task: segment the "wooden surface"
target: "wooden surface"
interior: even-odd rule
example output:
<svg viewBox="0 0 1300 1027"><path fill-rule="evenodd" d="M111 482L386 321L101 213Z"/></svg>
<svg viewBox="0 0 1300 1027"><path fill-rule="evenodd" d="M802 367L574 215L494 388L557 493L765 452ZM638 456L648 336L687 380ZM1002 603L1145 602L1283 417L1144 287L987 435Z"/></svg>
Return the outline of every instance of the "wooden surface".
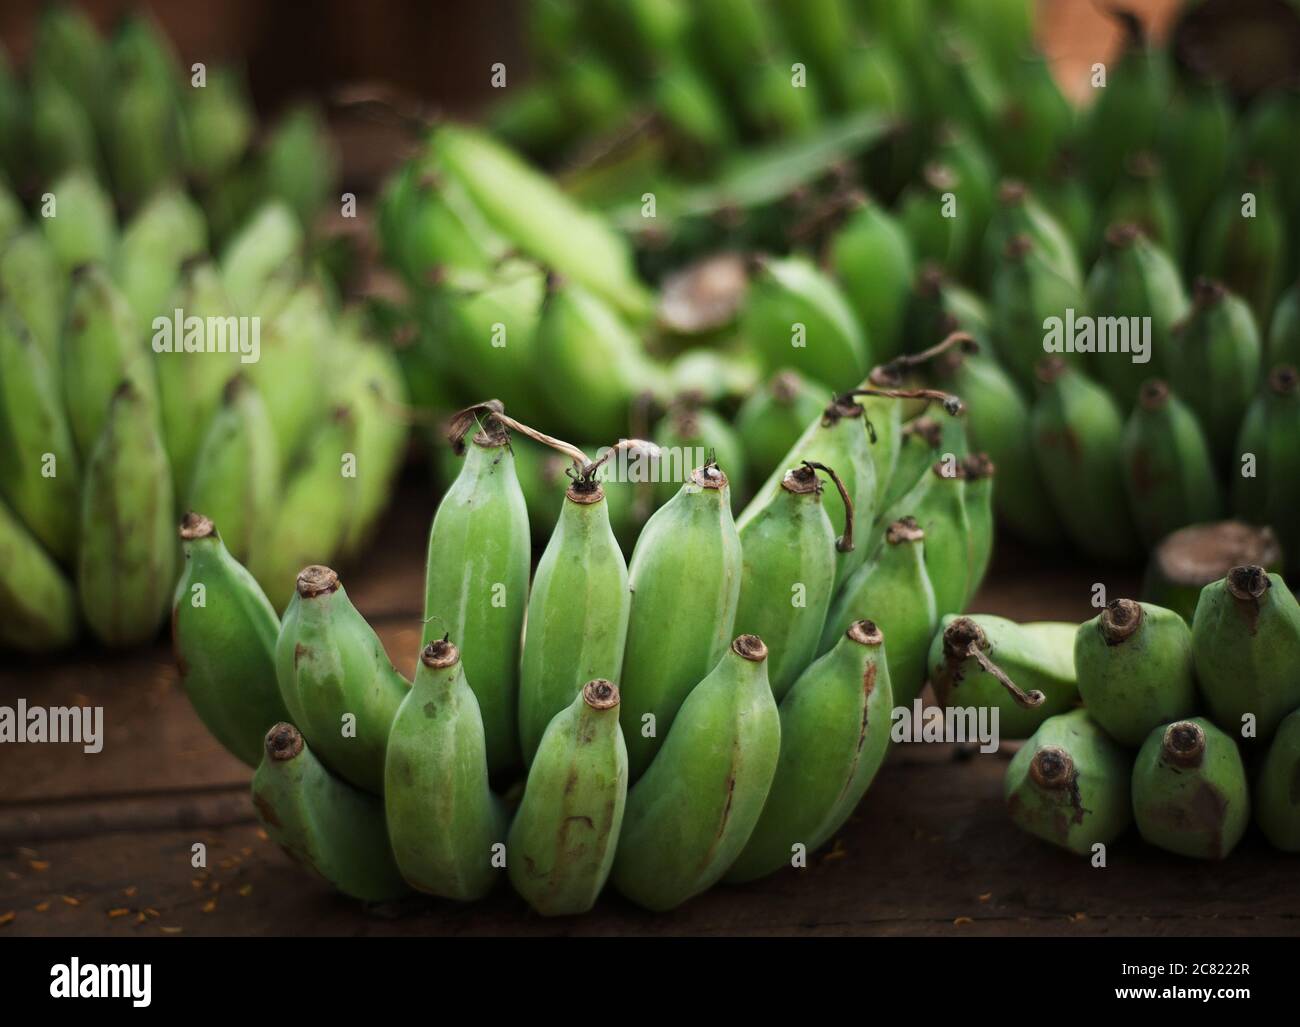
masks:
<svg viewBox="0 0 1300 1027"><path fill-rule="evenodd" d="M8 935L261 934L392 935L682 934L1187 935L1300 933L1300 861L1273 853L1254 829L1228 862L1210 866L1167 856L1142 844L1132 831L1111 847L1109 868L1098 869L1021 834L1008 820L1000 800L1005 757L990 755L960 759L951 746L898 745L857 812L831 845L814 855L807 870L790 870L745 887L718 887L669 915L647 915L611 893L588 916L555 922L539 918L504 885L487 901L468 907L417 899L402 907L364 909L305 877L260 832L247 797L248 771L208 736L179 688L167 649L127 656L90 651L73 658L0 668L0 702L104 705L106 742L97 756L70 745L0 745L0 919L14 913L0 929ZM343 574L351 596L375 624L400 669L412 671L421 627L423 540L433 508L432 490L414 477L362 568ZM1004 545L975 609L1025 619L1082 619L1098 572L1076 564L1047 568L1047 559ZM1102 576L1112 596L1134 592L1133 573ZM195 841L208 846L208 870L192 870L189 854Z"/></svg>

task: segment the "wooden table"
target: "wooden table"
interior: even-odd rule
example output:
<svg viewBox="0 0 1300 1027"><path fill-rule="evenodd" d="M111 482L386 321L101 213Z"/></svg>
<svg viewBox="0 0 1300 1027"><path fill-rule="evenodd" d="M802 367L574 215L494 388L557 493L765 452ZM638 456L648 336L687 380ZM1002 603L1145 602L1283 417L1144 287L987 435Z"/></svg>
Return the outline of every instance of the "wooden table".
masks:
<svg viewBox="0 0 1300 1027"><path fill-rule="evenodd" d="M105 707L105 745L97 756L72 745L0 745L0 889L0 932L27 935L110 935L157 934L468 935L611 934L1232 935L1300 933L1300 862L1272 851L1254 829L1228 861L1212 865L1179 859L1143 845L1133 831L1111 847L1109 868L1097 869L1015 830L1000 802L1004 756L961 757L950 745L898 745L854 817L809 866L742 887L718 887L667 916L646 914L612 893L583 918L551 922L532 913L506 886L473 907L417 899L399 908L364 909L302 875L260 831L247 796L249 772L211 739L189 706L163 643L147 652L121 656L90 650L68 658L0 668L0 701L46 705L89 704ZM433 492L417 475L409 481L362 568L343 575L353 599L375 625L400 669L412 672L420 634L424 538L433 508ZM1099 571L1077 564L1056 565L1004 542L974 609L1024 619L1081 619L1090 615L1089 597ZM1126 571L1103 577L1111 596L1134 594L1138 579ZM207 846L207 870L191 868L191 847L198 841Z"/></svg>

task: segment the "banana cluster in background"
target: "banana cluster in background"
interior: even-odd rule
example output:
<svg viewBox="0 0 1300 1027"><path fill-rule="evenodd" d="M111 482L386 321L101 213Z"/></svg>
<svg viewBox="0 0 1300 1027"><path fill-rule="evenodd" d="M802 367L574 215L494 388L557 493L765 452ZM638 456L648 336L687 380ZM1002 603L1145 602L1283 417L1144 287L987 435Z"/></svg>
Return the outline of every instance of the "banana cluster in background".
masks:
<svg viewBox="0 0 1300 1027"><path fill-rule="evenodd" d="M167 43L149 21L132 17L106 43L74 8L56 7L43 14L26 82L0 73L0 151L11 185L0 186L0 644L24 651L49 651L68 647L84 625L104 644L127 647L155 638L172 597L179 556L172 528L177 513L196 505L221 517L230 549L250 564L280 608L289 601L292 573L306 561L332 559L357 550L380 512L405 449L404 383L391 349L378 344L360 308L345 308L316 256L307 227L334 182L333 156L313 119L285 122L265 148L251 150L252 112L228 73L215 71L204 89L185 85ZM184 319L222 322L227 352L208 352L205 332L186 353ZM237 177L247 182L238 204L218 199ZM165 353L154 345L160 316L173 327ZM249 346L252 319L259 322L257 346Z"/></svg>
<svg viewBox="0 0 1300 1027"><path fill-rule="evenodd" d="M506 873L517 891L545 915L589 910L606 882L647 909L669 910L721 881L747 881L802 861L839 831L887 755L894 706L911 703L925 684L927 653L939 621L964 609L987 568L993 533L991 464L980 456L944 461L903 441L900 410L907 403L938 403L936 418L960 426L960 400L948 394L892 387L895 370L880 367L856 391L813 413L769 480L737 518L726 468L709 458L653 512L625 559L613 515L637 490L661 490L662 482L630 483L613 472L622 454L658 452L640 439L586 452L514 419L494 400L463 409L451 422L453 481L439 504L429 535L422 648L413 683L405 682L330 567L303 568L283 620L227 546L214 519L191 512L180 525L187 563L172 617L177 660L195 710L223 745L256 769L252 797L267 830L294 858L349 896L387 900L411 890L464 901L480 898ZM540 501L548 538L532 573L534 530L518 470L536 441L560 453L568 469Z"/></svg>

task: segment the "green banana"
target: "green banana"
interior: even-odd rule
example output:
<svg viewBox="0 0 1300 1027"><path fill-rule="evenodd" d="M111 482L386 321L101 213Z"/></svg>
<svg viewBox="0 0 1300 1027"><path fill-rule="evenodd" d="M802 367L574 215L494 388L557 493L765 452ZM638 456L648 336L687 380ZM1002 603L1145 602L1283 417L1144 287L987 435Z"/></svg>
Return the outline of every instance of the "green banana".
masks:
<svg viewBox="0 0 1300 1027"><path fill-rule="evenodd" d="M43 233L35 229L28 229L19 233L0 250L0 292L7 303L17 311L45 352L53 373L60 374L60 349L69 279L61 271L53 250Z"/></svg>
<svg viewBox="0 0 1300 1027"><path fill-rule="evenodd" d="M1039 366L1040 393L1031 413L1030 425L1035 456L1044 482L1067 534L1077 547L1095 559L1116 562L1132 558L1138 552L1138 536L1127 508L1123 470L1120 456L1123 431L1122 417L1109 393L1057 358L1046 358Z"/></svg>
<svg viewBox="0 0 1300 1027"><path fill-rule="evenodd" d="M1079 694L1093 719L1119 744L1134 748L1140 746L1155 727L1195 713L1198 707L1191 632L1186 621L1175 611L1125 598L1110 601L1100 615L1079 626L1074 648Z"/></svg>
<svg viewBox="0 0 1300 1027"><path fill-rule="evenodd" d="M734 145L734 129L729 112L716 92L688 59L672 59L656 78L652 93L656 110L661 114L678 145L686 149L688 162L706 164Z"/></svg>
<svg viewBox="0 0 1300 1027"><path fill-rule="evenodd" d="M100 161L94 128L89 115L62 82L44 73L32 74L30 89L30 140L34 169L43 181L49 181L57 176L81 167L97 173Z"/></svg>
<svg viewBox="0 0 1300 1027"><path fill-rule="evenodd" d="M1077 625L1052 622L1021 624L993 615L949 616L942 617L928 654L930 679L940 706L986 707L997 711L1002 738L1024 738L1033 734L1046 718L1070 709L1078 698L1073 646Z"/></svg>
<svg viewBox="0 0 1300 1027"><path fill-rule="evenodd" d="M851 624L832 649L803 671L780 705L780 750L776 771L760 818L740 855L725 874L725 880L738 883L761 877L791 863L797 846L802 844L805 857L820 847L843 825L871 784L888 751L892 710L895 704L884 634L871 620L858 620Z"/></svg>
<svg viewBox="0 0 1300 1027"><path fill-rule="evenodd" d="M1239 513L1248 520L1271 525L1280 541L1288 572L1300 567L1300 526L1295 515L1300 471L1296 470L1300 453L1295 444L1297 428L1300 423L1300 376L1295 367L1284 365L1272 369L1262 392L1250 406L1238 437L1238 477L1234 484L1234 503ZM1247 476L1247 457L1254 458L1253 476Z"/></svg>
<svg viewBox="0 0 1300 1027"><path fill-rule="evenodd" d="M1257 822L1274 847L1286 852L1300 852L1300 796L1295 785L1300 778L1300 711L1295 711L1283 719L1259 767L1254 786L1255 812Z"/></svg>
<svg viewBox="0 0 1300 1027"><path fill-rule="evenodd" d="M530 538L526 505L515 471L509 435L504 425L489 413L468 447L461 471L440 502L429 533L425 602L424 643L448 633L460 639L466 675L480 708L486 739L489 768L494 775L510 770L518 762L520 738L518 723L520 638L528 597ZM461 418L461 436L473 423L473 417ZM461 447L461 437L456 435L452 446Z"/></svg>
<svg viewBox="0 0 1300 1027"><path fill-rule="evenodd" d="M294 574L309 562L329 559L340 549L356 511L357 478L346 476L350 455L356 456L356 418L350 407L336 405L319 418L308 446L288 469L281 486L270 524L254 528L249 540L249 568L277 610L284 610L292 598Z"/></svg>
<svg viewBox="0 0 1300 1027"><path fill-rule="evenodd" d="M848 389L863 378L872 362L872 349L847 300L836 284L804 257L764 258L752 282L740 326L742 336L759 352L769 373L793 367L806 377L834 389Z"/></svg>
<svg viewBox="0 0 1300 1027"><path fill-rule="evenodd" d="M1176 264L1164 249L1147 239L1140 227L1131 223L1114 223L1105 232L1106 249L1088 277L1087 302L1090 313L1097 319L1097 352L1088 359L1096 375L1109 390L1123 411L1131 411L1137 403L1140 388L1145 378L1163 376L1177 362L1170 351L1175 326L1188 314L1190 308ZM1133 318L1149 319L1149 333L1123 327L1140 323ZM1108 341L1100 336L1107 324L1118 326ZM1145 336L1146 352L1142 352L1136 333ZM1123 348L1113 351L1102 348L1108 342Z"/></svg>
<svg viewBox="0 0 1300 1027"><path fill-rule="evenodd" d="M1158 145L1164 167L1178 172L1169 176L1168 184L1177 202L1180 221L1188 230L1201 223L1207 208L1219 191L1226 175L1233 142L1234 113L1226 91L1220 84L1185 82L1181 96L1176 98L1164 115ZM1192 240L1184 237L1185 245Z"/></svg>
<svg viewBox="0 0 1300 1027"><path fill-rule="evenodd" d="M1171 532L1186 525L1213 521L1222 515L1223 500L1210 451L1196 416L1157 378L1143 383L1137 404L1126 425L1121 447L1126 488L1134 518L1144 543L1150 548Z"/></svg>
<svg viewBox="0 0 1300 1027"><path fill-rule="evenodd" d="M1182 856L1205 859L1222 859L1231 854L1250 821L1250 798L1242 758L1232 738L1201 717L1154 728L1143 744L1135 762L1132 780L1132 807L1139 831L1146 842Z"/></svg>
<svg viewBox="0 0 1300 1027"><path fill-rule="evenodd" d="M1198 269L1201 273L1220 280L1248 303L1258 323L1267 323L1286 266L1287 220L1269 172L1260 165L1250 169L1246 178L1222 193L1208 211L1201 229Z"/></svg>
<svg viewBox="0 0 1300 1027"><path fill-rule="evenodd" d="M612 878L614 886L631 901L654 911L669 910L714 885L740 856L759 820L777 769L781 744L781 720L766 673L766 647L757 636L740 635L726 649L714 667L686 696L661 749L644 775L629 792Z"/></svg>
<svg viewBox="0 0 1300 1027"><path fill-rule="evenodd" d="M252 768L259 765L266 728L290 717L278 688L274 655L280 628L279 618L252 576L228 551L211 518L193 512L185 514L179 529L185 562L174 596L172 611L172 642L183 686L201 720L223 746Z"/></svg>
<svg viewBox="0 0 1300 1027"><path fill-rule="evenodd" d="M830 242L829 263L870 343L873 359L884 363L896 356L904 349L903 330L911 286L916 270L911 244L903 228L889 212L869 200L862 199L858 208Z"/></svg>
<svg viewBox="0 0 1300 1027"><path fill-rule="evenodd" d="M12 310L0 307L0 494L53 556L65 565L71 562L77 546L80 465L56 381L42 349Z"/></svg>
<svg viewBox="0 0 1300 1027"><path fill-rule="evenodd" d="M1276 306L1270 325L1267 343L1267 360L1270 367L1285 364L1300 367L1300 280L1297 280L1283 295Z"/></svg>
<svg viewBox="0 0 1300 1027"><path fill-rule="evenodd" d="M747 477L744 450L739 434L725 419L710 409L685 402L677 402L670 408L654 431L654 443L669 454L680 454L680 460L659 458L658 464L660 471L656 498L661 504L671 499L677 492L690 470L705 457L695 460L695 454L703 454L728 470L728 477L742 486Z"/></svg>
<svg viewBox="0 0 1300 1027"><path fill-rule="evenodd" d="M725 651L734 626L743 570L741 542L731 511L727 476L715 465L708 463L694 471L676 496L652 515L639 536L628 568L632 600L620 686L621 695L620 718L627 743L630 775L634 781L645 771L660 748L690 690L708 674Z"/></svg>
<svg viewBox="0 0 1300 1027"><path fill-rule="evenodd" d="M529 771L523 798L511 825L507 843L509 877L516 890L543 916L569 915L587 912L595 903L612 869L624 815L628 776L626 748L618 719L619 690L608 680L595 679L586 683L569 705L554 715L544 732Z"/></svg>
<svg viewBox="0 0 1300 1027"><path fill-rule="evenodd" d="M1095 201L1069 153L1061 153L1049 178L1038 185L1044 209L1064 228L1075 252L1090 263L1095 255L1096 230L1099 220Z"/></svg>
<svg viewBox="0 0 1300 1027"><path fill-rule="evenodd" d="M1131 762L1128 753L1101 730L1087 709L1077 709L1047 718L1010 760L1004 782L1004 796L1011 818L1022 830L1077 854L1091 856L1096 845L1106 846L1125 831L1133 819L1130 794Z"/></svg>
<svg viewBox="0 0 1300 1027"><path fill-rule="evenodd" d="M745 462L752 476L770 474L798 440L807 425L819 419L831 399L829 391L792 370L785 370L773 375L761 388L754 390L741 406L735 417L735 428L744 449Z"/></svg>
<svg viewBox="0 0 1300 1027"><path fill-rule="evenodd" d="M1254 737L1268 739L1285 716L1300 705L1300 681L1294 669L1300 656L1300 605L1281 577L1257 565L1232 567L1226 577L1203 588L1192 623L1194 661L1200 690L1215 724L1234 735L1242 735L1247 715L1254 718Z"/></svg>
<svg viewBox="0 0 1300 1027"><path fill-rule="evenodd" d="M30 91L15 73L9 55L0 46L0 172L7 172L11 181L19 181L26 172L26 167L31 158L31 120Z"/></svg>
<svg viewBox="0 0 1300 1027"><path fill-rule="evenodd" d="M283 274L286 267L295 268L303 241L303 231L290 208L282 201L272 200L261 207L224 246L220 260L221 273L225 289L240 313L248 315L263 314L259 301L273 276Z"/></svg>
<svg viewBox="0 0 1300 1027"><path fill-rule="evenodd" d="M1224 577L1233 566L1257 564L1270 571L1281 570L1282 555L1272 528L1253 526L1240 521L1223 521L1210 524L1193 525L1175 532L1161 541L1152 552L1142 585L1142 597L1145 602L1176 610L1190 626L1200 594L1205 586Z"/></svg>
<svg viewBox="0 0 1300 1027"><path fill-rule="evenodd" d="M881 548L846 581L832 602L817 651L820 656L830 651L855 621L866 620L876 624L890 639L886 654L895 705L909 707L922 690L926 679L928 650L939 620L932 585L924 563L924 532L913 517L905 517L888 525Z"/></svg>
<svg viewBox="0 0 1300 1027"><path fill-rule="evenodd" d="M994 533L993 500L997 467L986 453L973 453L963 459L962 467L965 484L963 499L967 517L968 570L967 589L963 609L971 603L989 568L994 549Z"/></svg>
<svg viewBox="0 0 1300 1027"><path fill-rule="evenodd" d="M299 105L288 111L272 129L261 157L261 175L266 192L288 206L304 228L310 228L317 214L325 205L337 181L339 159L320 112L310 105Z"/></svg>
<svg viewBox="0 0 1300 1027"><path fill-rule="evenodd" d="M738 631L763 637L769 649L768 675L775 699L779 702L815 654L833 593L836 554L855 545L850 534L837 539L822 503L822 484L816 471L825 470L841 488L843 483L830 467L806 463L787 472L777 493L748 520L739 534L743 559L740 590L735 623ZM845 491L846 513L851 511L851 500Z"/></svg>
<svg viewBox="0 0 1300 1027"><path fill-rule="evenodd" d="M1110 194L1101 213L1102 223L1106 225L1133 224L1155 245L1176 259L1183 251L1184 246L1178 208L1159 158L1152 151L1142 150L1134 153L1127 159L1122 180Z"/></svg>
<svg viewBox="0 0 1300 1027"><path fill-rule="evenodd" d="M29 652L56 651L65 648L75 640L78 629L78 604L75 590L46 551L4 503L0 500L0 646Z"/></svg>
<svg viewBox="0 0 1300 1027"><path fill-rule="evenodd" d="M202 182L213 182L229 172L247 149L256 127L255 115L241 75L231 68L209 68L204 87L185 90L184 120L187 165L190 172Z"/></svg>
<svg viewBox="0 0 1300 1027"><path fill-rule="evenodd" d="M77 580L83 615L98 639L111 646L129 646L149 641L156 633L166 611L175 581L175 544L171 529L173 510L173 486L165 451L159 436L153 404L130 382L124 382L112 396L102 432L88 456L82 480Z"/></svg>
<svg viewBox="0 0 1300 1027"><path fill-rule="evenodd" d="M983 280L985 268L972 267L993 215L997 199L996 166L978 137L949 122L939 127L935 156L943 164L951 168L957 179L958 216L965 219L966 248L967 252L964 266L960 270L978 280Z"/></svg>
<svg viewBox="0 0 1300 1027"><path fill-rule="evenodd" d="M953 460L941 457L920 479L914 487L885 509L881 519L887 525L906 517L913 517L924 534L924 556L927 574L933 587L936 609L940 617L963 610L971 590L972 551L971 546L971 527L966 496L967 488L965 466Z"/></svg>
<svg viewBox="0 0 1300 1027"><path fill-rule="evenodd" d="M524 253L598 294L632 318L648 313L649 300L644 286L637 280L626 244L603 220L578 206L545 177L484 134L463 126L445 124L436 130L429 145L450 175L458 180L494 228L511 239ZM567 227L562 240L554 233L556 223Z"/></svg>
<svg viewBox="0 0 1300 1027"><path fill-rule="evenodd" d="M264 757L252 779L252 799L257 815L267 833L294 862L314 873L342 893L364 901L382 902L402 897L407 891L392 857L385 830L382 801L331 774L308 747L298 729L287 723L278 723L266 735Z"/></svg>
<svg viewBox="0 0 1300 1027"><path fill-rule="evenodd" d="M155 319L161 316L170 320L173 312L167 306L185 262L205 252L207 247L207 226L201 209L180 189L166 188L156 193L136 214L123 231L115 260L114 277L136 316L138 324L152 336Z"/></svg>
<svg viewBox="0 0 1300 1027"><path fill-rule="evenodd" d="M1063 94L1057 81L1052 62L1026 45L1025 52L1014 55L1007 98L997 115L997 125L989 141L997 155L999 164L1007 173L1039 183L1047 177L1057 156L1075 133L1075 108Z"/></svg>
<svg viewBox="0 0 1300 1027"><path fill-rule="evenodd" d="M138 69L118 76L107 113L109 128L105 136L108 164L116 193L133 206L141 202L178 172L182 162L182 127L177 93L160 88L150 75Z"/></svg>
<svg viewBox="0 0 1300 1027"><path fill-rule="evenodd" d="M923 166L920 182L909 185L900 198L898 218L918 260L935 263L954 275L962 274L970 259L974 242L974 218L967 220L963 197L970 191L955 169L945 163L933 161Z"/></svg>
<svg viewBox="0 0 1300 1027"><path fill-rule="evenodd" d="M1019 235L1028 236L1033 243L1031 249L1040 255L1042 261L1070 286L1081 289L1084 282L1077 249L1071 235L1026 186L1022 181L1003 180L998 189L998 204L984 237L983 256L988 266L995 267Z"/></svg>
<svg viewBox="0 0 1300 1027"><path fill-rule="evenodd" d="M70 94L100 128L104 123L105 105L111 95L112 66L109 48L86 13L76 5L60 3L47 6L37 21L31 64L34 75L48 76L63 84Z"/></svg>
<svg viewBox="0 0 1300 1027"><path fill-rule="evenodd" d="M409 691L406 680L392 665L378 636L351 602L336 572L320 564L303 568L297 576L294 595L283 615L275 648L274 661L279 693L286 707L328 768L355 786L378 796L384 788L385 753L393 717Z"/></svg>
<svg viewBox="0 0 1300 1027"><path fill-rule="evenodd" d="M934 377L937 385L961 397L966 407L970 445L988 454L998 473L992 499L999 520L1026 541L1042 546L1057 544L1062 539L1061 528L1035 460L1030 437L1030 409L1019 389L994 358L955 347L935 363Z"/></svg>
<svg viewBox="0 0 1300 1027"><path fill-rule="evenodd" d="M1235 434L1259 386L1262 350L1257 324L1247 304L1217 281L1198 277L1193 290L1193 303L1188 317L1174 328L1169 372L1172 388L1199 419L1217 465L1223 466L1230 457Z"/></svg>
<svg viewBox="0 0 1300 1027"><path fill-rule="evenodd" d="M610 525L610 514L603 487L594 477L577 479L567 488L558 522L539 561L528 600L526 627L519 672L519 729L525 765L531 765L549 725L569 706L566 722L572 727L584 712L572 704L588 682L616 680L622 668L631 600L626 563Z"/></svg>
<svg viewBox="0 0 1300 1027"><path fill-rule="evenodd" d="M277 446L266 407L256 388L240 375L226 383L222 403L209 422L199 445L187 494L189 509L210 511L212 519L222 525L221 539L235 561L247 562L257 532L266 530L273 519L279 484Z"/></svg>
<svg viewBox="0 0 1300 1027"><path fill-rule="evenodd" d="M770 139L795 139L814 135L821 117L822 101L817 81L806 77L801 85L795 86L795 62L790 54L776 54L749 68L743 79L737 96L738 106L745 121L755 134Z"/></svg>
<svg viewBox="0 0 1300 1027"><path fill-rule="evenodd" d="M60 357L64 400L78 452L87 458L107 421L112 397L122 382L131 382L138 399L156 407L157 389L147 350L136 329L134 316L126 301L100 266L87 264L74 275Z"/></svg>
<svg viewBox="0 0 1300 1027"><path fill-rule="evenodd" d="M866 559L866 544L872 528L872 518L878 499L876 468L872 458L872 447L865 424L864 406L849 396L836 397L807 428L778 464L777 468L755 492L751 500L736 520L737 527L742 530L777 494L784 476L784 468L798 466L805 460L835 468L853 504L852 536L856 541L853 551L838 553L836 559L836 588ZM842 536L846 531L844 513L835 505L828 512L836 537ZM888 400L897 417L898 401Z"/></svg>
<svg viewBox="0 0 1300 1027"><path fill-rule="evenodd" d="M1028 390L1033 384L1036 366L1050 350L1051 333L1048 329L1054 318L1057 324L1071 320L1069 312L1085 310L1087 302L1083 289L1055 269L1045 258L1045 254L1029 235L1021 234L1011 238L993 272L991 288L991 335L996 353L1004 366L1022 388Z"/></svg>
<svg viewBox="0 0 1300 1027"><path fill-rule="evenodd" d="M483 723L476 698L467 682L457 647L445 639L428 643L422 651L414 683L397 708L388 737L383 786L388 835L402 876L416 890L446 898L469 901L483 897L498 880L493 851L505 838L507 825L502 804L491 791Z"/></svg>
<svg viewBox="0 0 1300 1027"><path fill-rule="evenodd" d="M63 272L69 272L88 262L109 263L117 242L117 227L112 202L89 172L78 169L65 174L50 187L49 192L53 199L50 214L42 217L43 230Z"/></svg>
<svg viewBox="0 0 1300 1027"><path fill-rule="evenodd" d="M626 437L628 410L634 397L647 390L653 391L662 374L643 352L637 335L608 303L576 282L566 282L552 276L536 331L535 348L537 365L533 372L563 430L611 438Z"/></svg>

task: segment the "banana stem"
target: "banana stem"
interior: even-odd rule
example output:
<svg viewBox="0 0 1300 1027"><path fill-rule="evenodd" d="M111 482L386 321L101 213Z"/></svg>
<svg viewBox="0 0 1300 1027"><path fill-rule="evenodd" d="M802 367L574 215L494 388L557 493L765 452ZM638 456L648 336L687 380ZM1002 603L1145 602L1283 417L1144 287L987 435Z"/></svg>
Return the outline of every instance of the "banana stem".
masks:
<svg viewBox="0 0 1300 1027"><path fill-rule="evenodd" d="M846 510L844 533L836 541L836 548L838 552L845 553L854 551L853 529L854 519L854 504L842 480L833 469L822 463L804 460L803 465L815 470L820 470L829 475L836 486Z"/></svg>
<svg viewBox="0 0 1300 1027"><path fill-rule="evenodd" d="M899 399L920 399L939 402L950 416L955 416L961 413L964 408L962 400L956 395L933 389L889 389L868 387L852 390L847 397L872 396Z"/></svg>
<svg viewBox="0 0 1300 1027"><path fill-rule="evenodd" d="M1037 689L1026 693L1007 676L1005 672L980 649L977 643L972 642L967 649L967 655L976 660L984 671L988 673L1006 688L1018 705L1031 709L1040 706L1045 700L1045 695Z"/></svg>
<svg viewBox="0 0 1300 1027"><path fill-rule="evenodd" d="M642 439L633 438L629 439L621 439L612 446L606 448L605 454L593 461L588 462L581 467L580 477L589 480L599 468L611 458L615 453L623 451L642 450L652 458L658 458L660 450L656 444Z"/></svg>
<svg viewBox="0 0 1300 1027"><path fill-rule="evenodd" d="M567 455L580 467L586 467L590 461L584 452L576 446L541 432L506 415L501 401L493 399L474 404L459 411L452 416L447 433L448 440L456 452L462 452L465 445L463 441L471 426L479 422L480 413L487 413L487 419L519 432L527 437Z"/></svg>
<svg viewBox="0 0 1300 1027"><path fill-rule="evenodd" d="M897 374L925 363L959 345L968 353L979 352L978 342L967 332L958 330L950 333L937 344L915 354L902 354L882 366L887 374Z"/></svg>

